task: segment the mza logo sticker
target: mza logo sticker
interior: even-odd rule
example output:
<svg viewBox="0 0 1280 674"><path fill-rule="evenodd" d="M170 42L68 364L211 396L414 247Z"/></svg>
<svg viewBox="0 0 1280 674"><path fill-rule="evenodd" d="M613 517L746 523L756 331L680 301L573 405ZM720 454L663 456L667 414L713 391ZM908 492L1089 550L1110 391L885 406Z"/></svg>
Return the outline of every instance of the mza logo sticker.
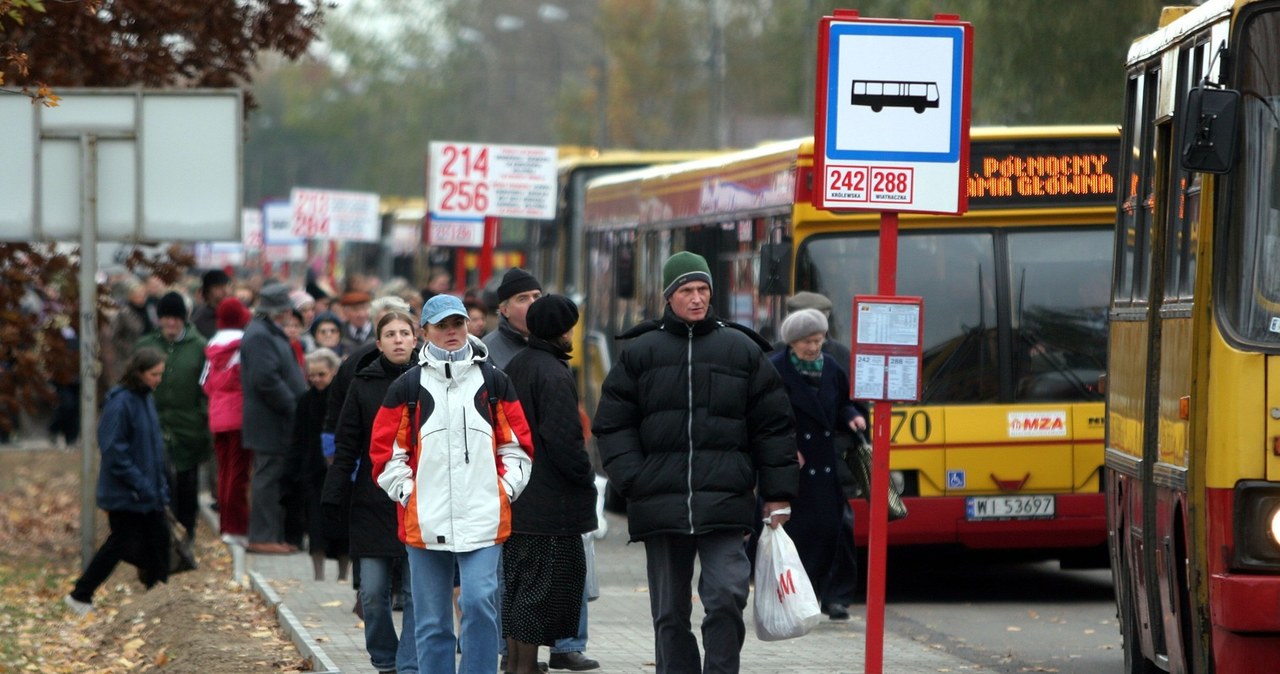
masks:
<svg viewBox="0 0 1280 674"><path fill-rule="evenodd" d="M1008 437L1063 437L1067 436L1066 410L1053 410L1055 411L1008 412Z"/></svg>

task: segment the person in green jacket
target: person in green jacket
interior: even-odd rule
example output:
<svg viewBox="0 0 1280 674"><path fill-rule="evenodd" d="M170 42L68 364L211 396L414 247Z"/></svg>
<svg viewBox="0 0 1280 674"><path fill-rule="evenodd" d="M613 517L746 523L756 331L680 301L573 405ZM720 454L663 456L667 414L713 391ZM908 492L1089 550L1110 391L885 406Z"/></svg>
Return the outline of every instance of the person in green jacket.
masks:
<svg viewBox="0 0 1280 674"><path fill-rule="evenodd" d="M188 321L189 311L186 299L178 292L168 292L157 303L159 328L139 339L137 347L150 346L166 354L166 366L163 378L154 395L168 458L171 464L171 491L174 515L185 528L189 539L194 539L198 512L198 473L200 464L212 457L212 439L208 418L208 402L200 383L206 362L205 351L206 341Z"/></svg>

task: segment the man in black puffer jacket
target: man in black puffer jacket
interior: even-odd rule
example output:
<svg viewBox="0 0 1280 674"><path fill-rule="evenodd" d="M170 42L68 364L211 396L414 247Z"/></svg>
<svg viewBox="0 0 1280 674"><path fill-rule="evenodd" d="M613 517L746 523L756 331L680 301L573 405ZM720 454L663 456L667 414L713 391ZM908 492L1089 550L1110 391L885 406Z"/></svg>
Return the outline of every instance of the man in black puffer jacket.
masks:
<svg viewBox="0 0 1280 674"><path fill-rule="evenodd" d="M785 522L799 483L792 407L780 377L765 355L769 344L747 328L716 319L711 310L711 274L704 257L684 251L669 257L663 268L664 296L668 304L661 320L642 323L620 337L635 340L626 347L605 380L593 427L604 466L612 482L627 499L630 539L645 542L658 674L677 672L737 672L745 631L743 614L748 594L750 563L742 542L757 525L756 494L761 497L771 527ZM701 627L707 659L704 667L689 623L692 606L690 590L695 556L702 562L698 593L706 613Z"/></svg>

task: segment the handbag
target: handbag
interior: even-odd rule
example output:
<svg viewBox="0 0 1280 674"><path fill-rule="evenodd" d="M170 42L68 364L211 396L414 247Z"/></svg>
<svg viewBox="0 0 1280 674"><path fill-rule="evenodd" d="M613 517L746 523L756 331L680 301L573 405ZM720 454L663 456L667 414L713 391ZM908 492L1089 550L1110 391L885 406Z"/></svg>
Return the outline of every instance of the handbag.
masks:
<svg viewBox="0 0 1280 674"><path fill-rule="evenodd" d="M768 518L759 538L756 555L753 615L756 636L763 641L775 641L806 635L821 619L821 610L810 581L792 540L781 526L775 528L768 526Z"/></svg>
<svg viewBox="0 0 1280 674"><path fill-rule="evenodd" d="M838 432L835 437L835 445L838 454L843 460L864 498L870 502L872 465L872 446L864 433L859 430L852 433ZM897 489L891 483L888 490L888 521L894 521L907 517L908 511Z"/></svg>
<svg viewBox="0 0 1280 674"><path fill-rule="evenodd" d="M198 564L194 553L192 541L187 538L185 528L178 522L171 509L167 508L165 510L169 529L170 547L170 574L178 573L198 569Z"/></svg>

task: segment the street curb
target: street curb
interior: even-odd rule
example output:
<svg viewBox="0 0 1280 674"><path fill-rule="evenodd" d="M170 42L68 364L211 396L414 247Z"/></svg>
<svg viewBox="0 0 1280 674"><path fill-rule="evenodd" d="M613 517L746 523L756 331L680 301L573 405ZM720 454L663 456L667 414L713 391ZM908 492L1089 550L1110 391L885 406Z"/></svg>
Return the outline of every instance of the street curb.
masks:
<svg viewBox="0 0 1280 674"><path fill-rule="evenodd" d="M292 611L285 605L279 595L271 588L267 579L257 572L252 571L248 573L252 587L275 609L281 627L289 636L303 658L307 660L313 674L342 674L341 670L327 655Z"/></svg>

